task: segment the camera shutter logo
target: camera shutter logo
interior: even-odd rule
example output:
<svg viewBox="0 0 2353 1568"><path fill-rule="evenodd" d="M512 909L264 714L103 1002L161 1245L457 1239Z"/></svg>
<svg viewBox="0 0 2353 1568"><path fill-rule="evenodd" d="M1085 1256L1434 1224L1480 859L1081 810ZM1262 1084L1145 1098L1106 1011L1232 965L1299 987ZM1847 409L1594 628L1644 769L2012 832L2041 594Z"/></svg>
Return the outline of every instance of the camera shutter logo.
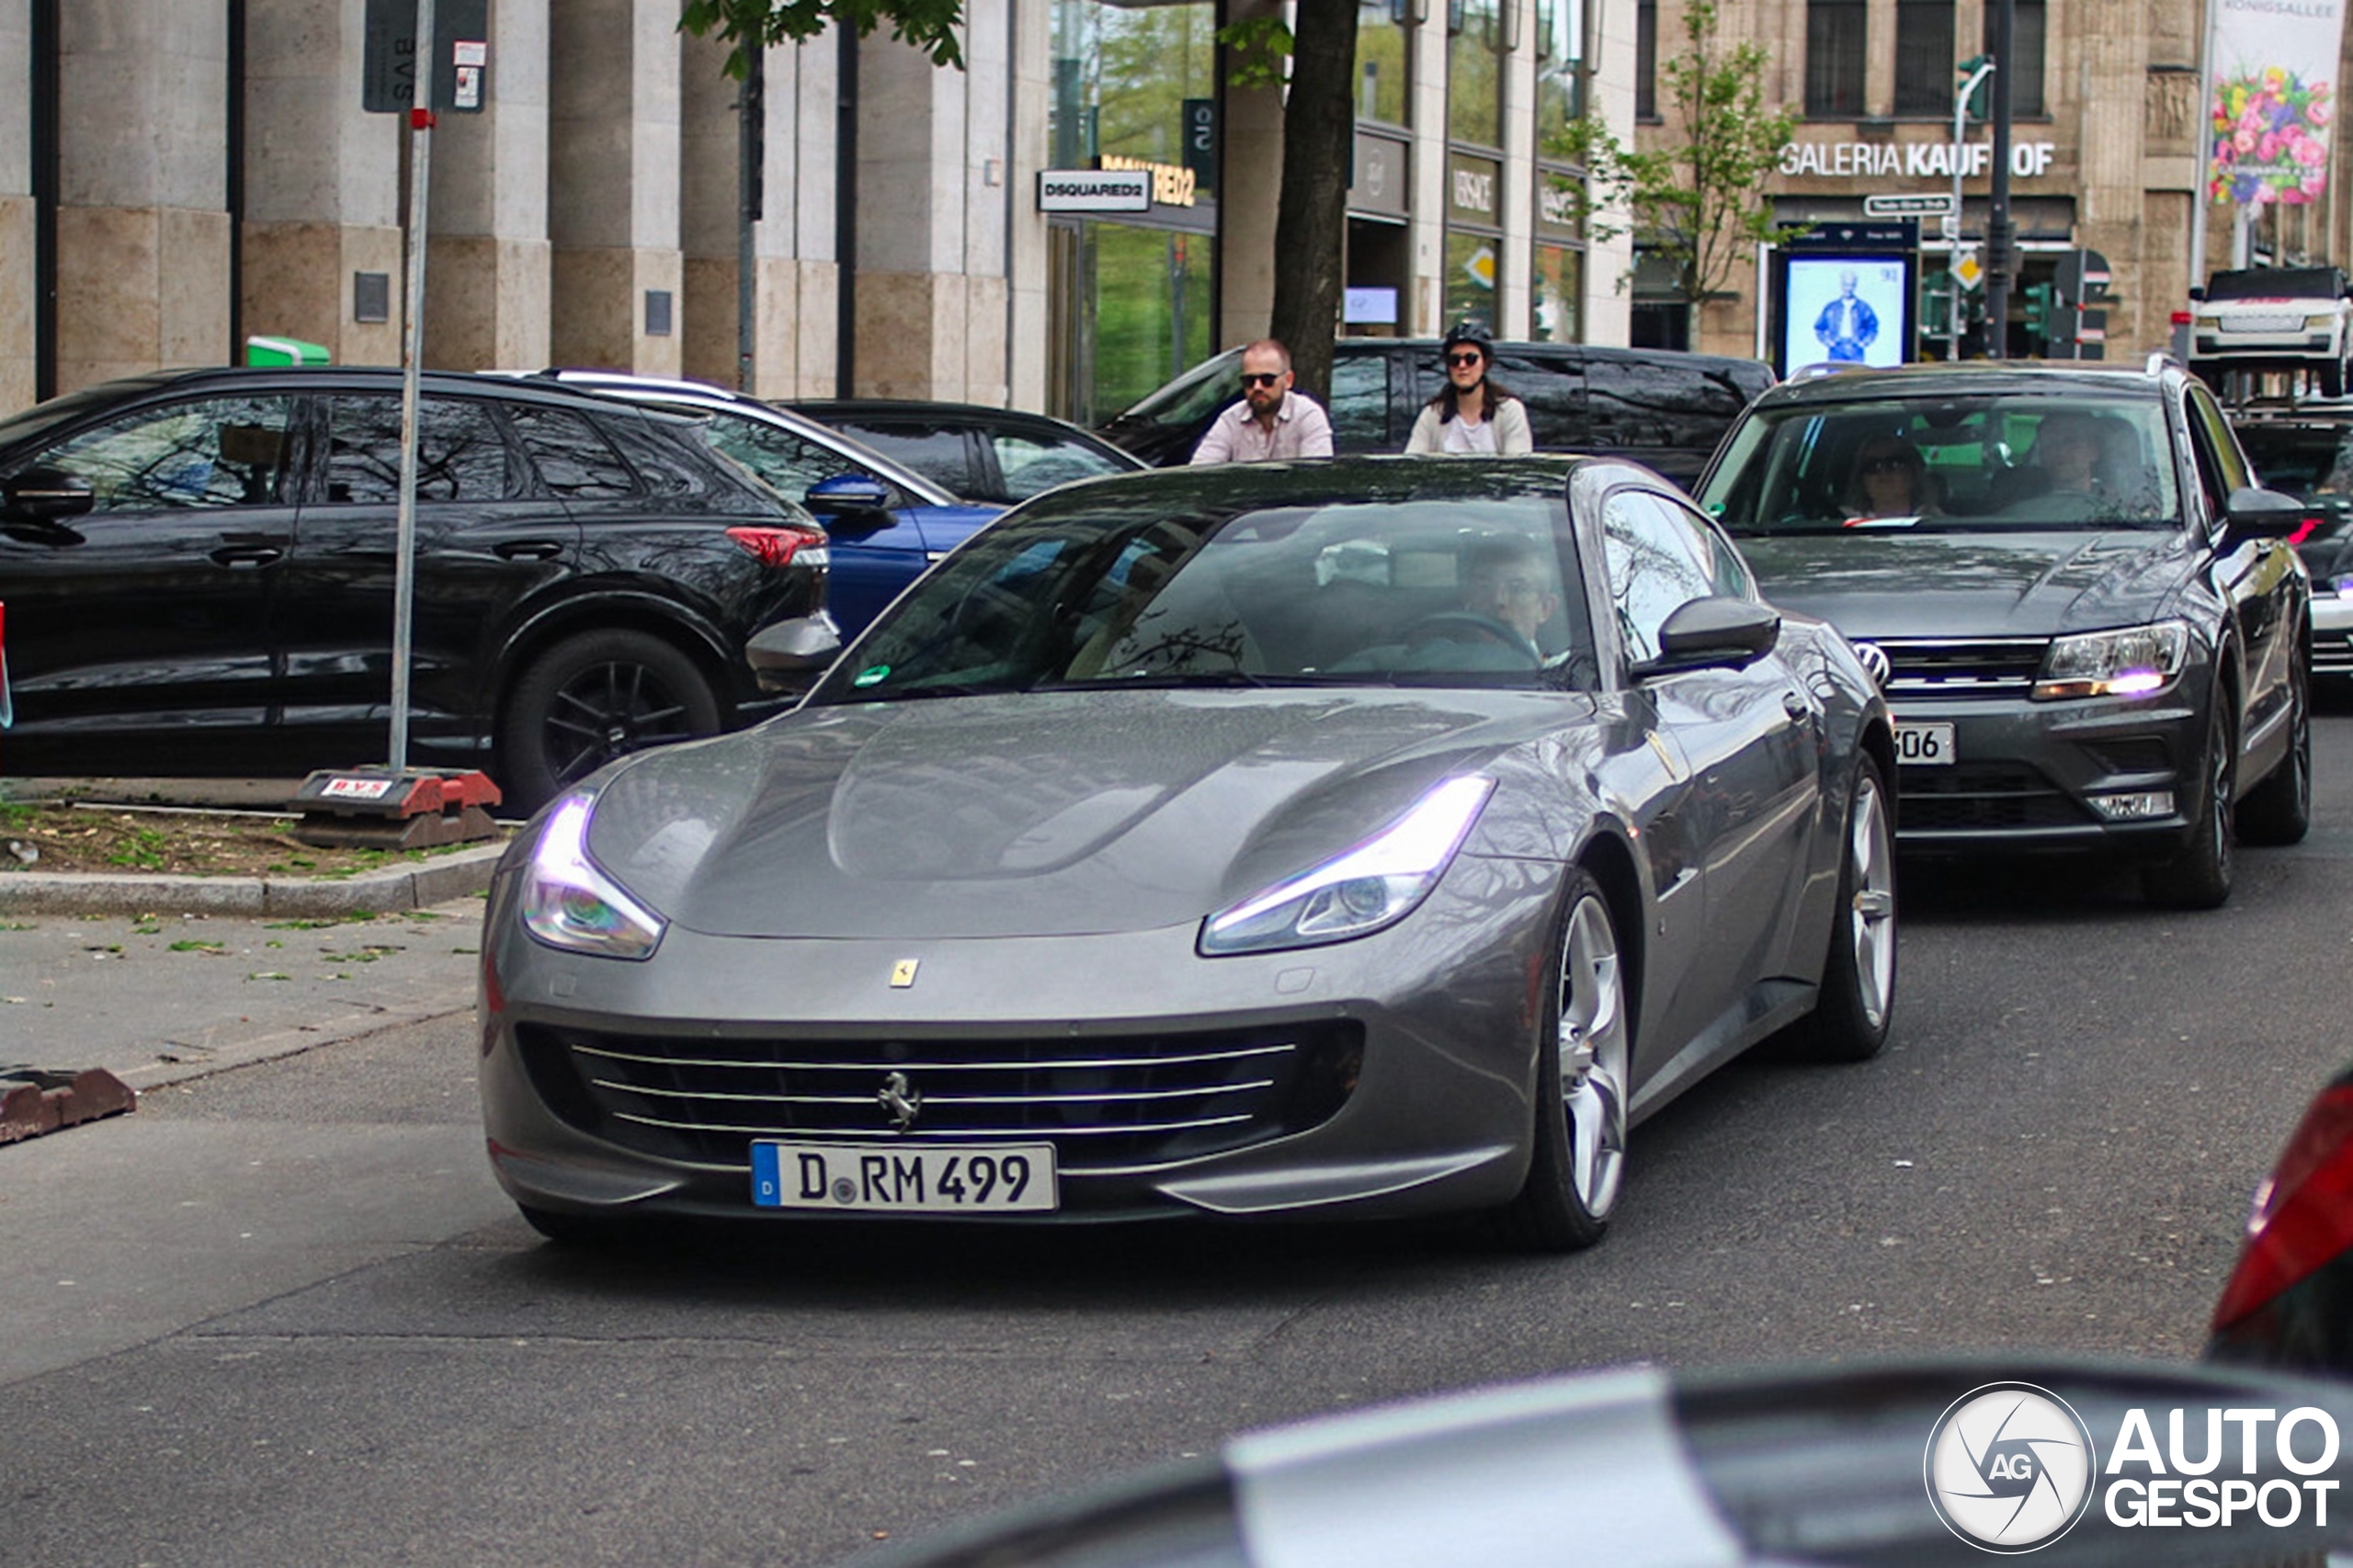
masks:
<svg viewBox="0 0 2353 1568"><path fill-rule="evenodd" d="M1929 1434L1924 1466L1928 1500L1942 1522L1964 1541L1992 1553L2015 1554L2035 1551L2062 1538L2089 1509L2097 1469L2097 1454L2087 1427L2073 1409L2048 1390L2022 1382L2004 1382L1974 1388L1946 1409Z"/></svg>

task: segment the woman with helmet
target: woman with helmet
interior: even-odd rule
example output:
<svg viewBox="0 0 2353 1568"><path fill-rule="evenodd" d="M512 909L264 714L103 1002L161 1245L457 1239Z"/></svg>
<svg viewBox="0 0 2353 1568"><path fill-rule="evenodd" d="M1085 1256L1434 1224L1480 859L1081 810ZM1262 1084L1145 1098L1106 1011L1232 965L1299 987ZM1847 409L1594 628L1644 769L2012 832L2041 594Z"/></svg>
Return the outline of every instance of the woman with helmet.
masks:
<svg viewBox="0 0 2353 1568"><path fill-rule="evenodd" d="M1532 437L1524 403L1487 378L1494 358L1492 342L1483 328L1466 322L1448 333L1443 349L1448 382L1420 413L1405 448L1406 454L1466 454L1524 455L1533 451Z"/></svg>

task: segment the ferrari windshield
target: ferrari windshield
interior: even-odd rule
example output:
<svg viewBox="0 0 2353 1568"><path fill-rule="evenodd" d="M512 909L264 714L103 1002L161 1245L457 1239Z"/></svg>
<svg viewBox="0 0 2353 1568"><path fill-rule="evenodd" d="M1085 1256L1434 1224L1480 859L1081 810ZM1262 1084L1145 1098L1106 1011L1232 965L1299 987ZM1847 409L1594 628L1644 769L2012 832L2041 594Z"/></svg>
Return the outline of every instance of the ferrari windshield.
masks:
<svg viewBox="0 0 2353 1568"><path fill-rule="evenodd" d="M1481 495L1418 498L1400 485L1384 498L1188 508L1149 482L1110 482L1008 514L917 582L839 662L809 700L818 704L1108 685L1239 686L1406 684L1496 687L1589 684L1593 662L1560 480L1556 476Z"/></svg>
<svg viewBox="0 0 2353 1568"><path fill-rule="evenodd" d="M1942 532L2063 528L2172 528L2182 517L2163 407L2158 399L2036 396L1890 399L1841 404L1795 403L1756 412L1742 424L1699 499L1735 534L1771 535L1889 528Z"/></svg>

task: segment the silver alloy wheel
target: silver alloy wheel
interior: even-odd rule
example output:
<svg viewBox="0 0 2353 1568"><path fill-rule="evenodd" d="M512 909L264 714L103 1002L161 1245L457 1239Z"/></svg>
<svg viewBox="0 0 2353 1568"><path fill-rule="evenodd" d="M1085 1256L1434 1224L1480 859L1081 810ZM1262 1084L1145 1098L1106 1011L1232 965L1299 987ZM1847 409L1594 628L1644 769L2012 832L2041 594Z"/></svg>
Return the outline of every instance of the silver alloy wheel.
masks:
<svg viewBox="0 0 2353 1568"><path fill-rule="evenodd" d="M1608 915L1599 899L1588 895L1579 900L1568 921L1563 960L1560 1015L1557 1034L1563 1101L1570 1137L1569 1165L1577 1199L1589 1215L1603 1219L1613 1210L1624 1164L1629 1046L1628 1018L1620 959Z"/></svg>
<svg viewBox="0 0 2353 1568"><path fill-rule="evenodd" d="M1848 853L1851 866L1851 895L1847 915L1859 1003L1871 1031L1885 1026L1893 998L1897 931L1890 824L1877 778L1865 771L1850 815Z"/></svg>

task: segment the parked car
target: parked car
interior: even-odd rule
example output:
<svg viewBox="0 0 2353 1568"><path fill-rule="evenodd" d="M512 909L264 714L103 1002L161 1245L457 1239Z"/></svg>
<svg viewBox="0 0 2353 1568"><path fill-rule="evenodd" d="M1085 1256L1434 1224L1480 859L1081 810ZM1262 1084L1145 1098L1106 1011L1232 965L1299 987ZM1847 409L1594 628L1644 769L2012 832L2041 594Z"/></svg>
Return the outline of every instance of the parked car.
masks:
<svg viewBox="0 0 2353 1568"><path fill-rule="evenodd" d="M149 374L87 388L0 422L0 597L6 600L17 716L7 749L10 771L184 774L300 770L382 759L388 738L401 424L401 375L384 369L222 369ZM825 540L808 515L710 455L681 423L562 391L489 378L432 373L422 380L411 729L412 761L456 768L488 766L514 803L533 804L627 749L721 730L774 710L745 668L745 642L770 621L806 618L823 603Z"/></svg>
<svg viewBox="0 0 2353 1568"><path fill-rule="evenodd" d="M2231 1567L2334 1562L2353 1537L2335 1481L2311 1479L2353 1414L2344 1383L2211 1367L2059 1358L2028 1352L1997 1358L1922 1358L1860 1367L1696 1372L1653 1367L1605 1370L1445 1395L1235 1436L1208 1455L990 1515L852 1558L852 1568L1552 1568L1566 1562L1624 1568L1946 1568L2027 1551L2052 1568ZM2182 1474L2149 1459L2187 1415L2191 1453L2226 1411L2230 1463Z"/></svg>
<svg viewBox="0 0 2353 1568"><path fill-rule="evenodd" d="M798 710L749 734L625 763L564 796L504 858L486 915L481 1096L494 1172L532 1223L557 1238L593 1237L631 1216L1095 1218L1160 1215L1381 1217L1490 1210L1526 1244L1568 1248L1597 1240L1616 1210L1629 1126L1774 1030L1825 1058L1865 1059L1885 1040L1896 986L1891 733L1880 697L1842 638L1759 601L1735 550L1665 482L1632 465L1592 460L1391 458L1142 473L1062 487L1008 514L923 578L849 647Z"/></svg>
<svg viewBox="0 0 2353 1568"><path fill-rule="evenodd" d="M2314 1097L2256 1192L2234 1270L2215 1308L2209 1358L2313 1370L2339 1377L2353 1375L2353 1070L2339 1073Z"/></svg>
<svg viewBox="0 0 2353 1568"><path fill-rule="evenodd" d="M2234 407L2228 411L2236 435L2262 484L2302 499L2307 512L2290 539L2312 577L2312 667L2315 677L2353 677L2353 403L2304 402Z"/></svg>
<svg viewBox="0 0 2353 1568"><path fill-rule="evenodd" d="M1004 508L995 505L969 505L939 483L820 423L710 383L599 370L557 369L533 376L583 392L692 416L704 441L813 514L831 541L828 607L845 633L856 633L926 569Z"/></svg>
<svg viewBox="0 0 2353 1568"><path fill-rule="evenodd" d="M2228 371L2308 371L2320 393L2327 398L2344 396L2347 390L2347 360L2353 357L2353 301L2343 269L2331 267L2234 268L2213 273L2204 289L2193 289L2191 367L2219 392Z"/></svg>
<svg viewBox="0 0 2353 1568"><path fill-rule="evenodd" d="M1881 670L1895 714L1904 802L1898 840L1917 849L2090 849L2135 857L2151 897L2181 907L2214 907L2229 897L2236 838L2274 845L2301 839L2310 816L2310 597L2308 577L2287 541L2306 513L2296 499L2261 489L2208 389L2168 360L2143 366L1994 364L1910 368L1799 379L1766 393L1741 419L1700 485L1699 501L1740 542L1769 598L1835 622ZM1884 501L1873 487L1902 480L1909 499Z"/></svg>
<svg viewBox="0 0 2353 1568"><path fill-rule="evenodd" d="M1635 350L1543 342L1505 342L1495 345L1495 382L1525 400L1537 450L1621 456L1642 462L1688 489L1742 407L1775 381L1771 369L1758 361L1663 350ZM1336 453L1402 453L1420 409L1446 382L1439 339L1347 338L1337 343L1328 406ZM1155 466L1184 464L1214 415L1241 397L1239 347L1208 359L1099 427L1101 436Z"/></svg>
<svg viewBox="0 0 2353 1568"><path fill-rule="evenodd" d="M1074 425L1045 415L983 405L901 400L862 399L793 402L791 411L844 433L930 479L969 503L1010 506L1059 484L1145 467L1140 460Z"/></svg>

